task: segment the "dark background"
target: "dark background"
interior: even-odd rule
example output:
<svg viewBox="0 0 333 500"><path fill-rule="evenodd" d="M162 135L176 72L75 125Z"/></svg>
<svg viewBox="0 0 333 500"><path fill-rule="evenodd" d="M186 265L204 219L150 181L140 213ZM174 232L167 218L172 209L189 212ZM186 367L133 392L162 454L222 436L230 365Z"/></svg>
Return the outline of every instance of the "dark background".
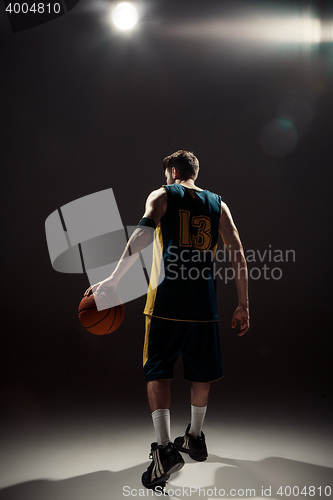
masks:
<svg viewBox="0 0 333 500"><path fill-rule="evenodd" d="M95 3L83 0L67 14L49 23L13 34L2 3L0 7L1 122L2 306L1 341L2 391L2 418L13 423L41 420L55 413L115 409L138 407L147 412L142 364L144 297L125 305L125 321L116 333L103 338L91 335L80 326L76 310L88 283L87 276L56 273L51 266L43 226L48 215L59 207L82 196L112 187L124 225L135 225L143 213L146 195L164 182L161 159L179 148L190 149L199 157L201 169L197 185L219 193L231 209L245 249L295 249L297 261L282 264L282 280L249 280L251 329L242 339L229 326L237 301L234 283L219 283L219 304L225 378L212 387L211 411L244 411L250 416L252 406L288 418L291 414L330 420L332 406L331 363L331 196L333 92L332 46L328 43L310 46L285 44L249 46L245 43L210 37L183 37L168 35L168 28L177 23L213 19L228 14L235 7L262 8L261 2L176 2L160 0L145 4L145 15L138 30L128 35L121 34L103 21L103 15L91 6ZM314 116L305 128L298 122L299 136L295 149L281 157L267 153L260 141L263 128L279 114L284 105L295 97L310 105ZM291 2L270 2L271 16L312 7L324 20L331 17L328 2ZM174 406L184 405L186 387L179 365L174 383Z"/></svg>

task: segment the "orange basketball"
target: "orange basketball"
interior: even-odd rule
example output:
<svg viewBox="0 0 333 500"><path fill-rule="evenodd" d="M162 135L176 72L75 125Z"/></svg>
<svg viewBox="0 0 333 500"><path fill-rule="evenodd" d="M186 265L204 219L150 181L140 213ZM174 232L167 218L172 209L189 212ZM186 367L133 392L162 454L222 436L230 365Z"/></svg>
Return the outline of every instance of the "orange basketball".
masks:
<svg viewBox="0 0 333 500"><path fill-rule="evenodd" d="M88 296L84 296L79 305L78 313L79 315L79 319L83 327L90 332L96 335L105 335L116 331L121 324L124 318L124 306L122 303L113 307L108 307L110 304L105 300L106 309L100 310L97 309L93 293ZM116 301L119 303L119 299Z"/></svg>

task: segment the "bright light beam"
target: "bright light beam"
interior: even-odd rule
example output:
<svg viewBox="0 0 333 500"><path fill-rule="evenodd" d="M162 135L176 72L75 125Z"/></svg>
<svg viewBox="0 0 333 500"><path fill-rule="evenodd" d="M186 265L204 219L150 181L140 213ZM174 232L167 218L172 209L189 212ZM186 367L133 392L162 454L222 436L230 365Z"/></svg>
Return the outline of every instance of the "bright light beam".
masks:
<svg viewBox="0 0 333 500"><path fill-rule="evenodd" d="M333 42L333 22L331 21L324 21L321 26L321 41L324 42Z"/></svg>
<svg viewBox="0 0 333 500"><path fill-rule="evenodd" d="M306 18L305 17L298 19L288 19L274 20L270 19L264 20L261 27L257 33L258 39L269 42L286 43L316 44L321 42L321 25L320 20L310 17Z"/></svg>
<svg viewBox="0 0 333 500"><path fill-rule="evenodd" d="M203 38L210 37L249 42L255 43L282 44L303 44L308 45L321 43L323 41L322 24L320 20L310 15L306 16L294 17L282 16L272 17L258 14L257 16L242 16L232 17L219 21L205 21L198 24L196 23L177 25L171 28L171 33L177 36ZM330 38L327 34L325 38Z"/></svg>
<svg viewBox="0 0 333 500"><path fill-rule="evenodd" d="M131 29L137 24L138 18L138 13L135 7L131 3L127 2L121 2L114 8L112 12L111 17L113 23L118 29L126 31Z"/></svg>

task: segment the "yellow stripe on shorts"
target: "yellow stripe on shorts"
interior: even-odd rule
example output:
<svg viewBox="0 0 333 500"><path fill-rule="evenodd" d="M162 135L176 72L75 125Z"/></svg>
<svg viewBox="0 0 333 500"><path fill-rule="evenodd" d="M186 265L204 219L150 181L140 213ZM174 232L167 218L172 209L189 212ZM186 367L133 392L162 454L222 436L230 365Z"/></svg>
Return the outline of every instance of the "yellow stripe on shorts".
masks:
<svg viewBox="0 0 333 500"><path fill-rule="evenodd" d="M145 365L148 359L148 349L149 339L151 324L151 316L146 315L145 318L145 336L143 352L143 366Z"/></svg>

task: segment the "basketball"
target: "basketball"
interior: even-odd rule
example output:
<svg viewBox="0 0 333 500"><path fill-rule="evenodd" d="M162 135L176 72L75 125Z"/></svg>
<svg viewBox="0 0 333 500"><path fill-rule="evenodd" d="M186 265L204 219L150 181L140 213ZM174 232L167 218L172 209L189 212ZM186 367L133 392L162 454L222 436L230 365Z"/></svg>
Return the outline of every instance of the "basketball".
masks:
<svg viewBox="0 0 333 500"><path fill-rule="evenodd" d="M84 296L79 305L78 313L79 315L79 319L83 327L88 331L96 335L106 335L116 331L122 323L124 316L124 305L117 300L118 305L111 307L108 301L105 298L105 304L106 308L102 310L98 310L96 306L94 295L92 294L88 296ZM100 300L101 296L97 299Z"/></svg>

